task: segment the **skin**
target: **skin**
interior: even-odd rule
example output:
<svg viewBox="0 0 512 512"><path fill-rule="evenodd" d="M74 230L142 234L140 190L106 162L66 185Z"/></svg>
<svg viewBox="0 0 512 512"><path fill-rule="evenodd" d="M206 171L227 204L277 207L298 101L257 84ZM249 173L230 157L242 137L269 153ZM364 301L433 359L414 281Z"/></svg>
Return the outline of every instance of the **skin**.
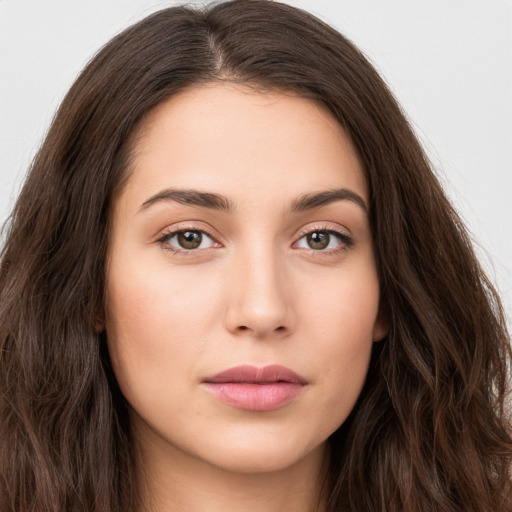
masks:
<svg viewBox="0 0 512 512"><path fill-rule="evenodd" d="M323 509L320 488L327 457L326 439L343 423L352 409L364 383L373 343L385 336L385 326L379 316L379 288L368 216L368 188L360 160L347 135L327 111L313 101L278 92L257 93L240 85L210 84L187 90L161 104L145 118L137 133L129 178L115 201L107 274L105 325L115 375L129 404L148 511L310 511ZM274 411L254 412L224 404L201 384L205 378L242 363L259 367L278 363L300 374L308 383L291 402ZM231 203L232 212L160 198L169 188L193 190L223 195ZM355 195L302 211L291 211L292 203L302 196L342 188ZM181 230L207 231L197 249L184 249L175 232ZM340 231L342 239L331 232L327 248L312 247L306 233Z"/></svg>

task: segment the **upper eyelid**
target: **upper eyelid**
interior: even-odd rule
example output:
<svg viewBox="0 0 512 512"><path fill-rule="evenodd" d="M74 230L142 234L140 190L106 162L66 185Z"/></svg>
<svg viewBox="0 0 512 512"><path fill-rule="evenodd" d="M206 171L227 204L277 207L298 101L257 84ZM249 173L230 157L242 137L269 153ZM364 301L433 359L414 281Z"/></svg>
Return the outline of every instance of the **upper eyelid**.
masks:
<svg viewBox="0 0 512 512"><path fill-rule="evenodd" d="M183 225L173 226L168 226L157 233L155 237L155 242L163 238L166 238L181 232L186 231L196 231L201 232L212 238L215 242L220 243L217 236L212 232L214 231L203 226L199 226L193 223L184 223Z"/></svg>
<svg viewBox="0 0 512 512"><path fill-rule="evenodd" d="M218 242L218 237L209 229L202 226L196 225L193 223L186 223L182 226L169 226L159 231L155 238L157 239L179 233L185 231L197 231L202 232ZM327 231L337 233L346 236L351 236L349 230L345 228L338 228L326 223L319 223L299 229L301 230L295 235L297 240L310 233L316 231Z"/></svg>
<svg viewBox="0 0 512 512"><path fill-rule="evenodd" d="M161 246L168 246L163 249L173 252L176 255L192 255L197 252L207 251L215 247L208 247L200 249L188 249L174 246L173 244L169 243L169 240L181 232L188 231L196 231L205 234L213 243L222 245L217 239L206 230L191 226L185 227L175 228L177 229L169 228L162 230L155 240L155 243Z"/></svg>
<svg viewBox="0 0 512 512"><path fill-rule="evenodd" d="M187 224L187 225L176 227L169 227L160 232L156 242L160 244L166 244L174 248L173 251L177 254L191 254L206 251L224 246L209 230L193 225ZM354 242L351 236L343 229L337 228L323 223L312 226L304 227L294 238L291 247L297 249L297 245L304 237L313 232L318 231L323 231L332 233L337 237L341 247L335 248L328 250L322 250L308 249L311 253L328 255L339 252L343 248L349 248L353 246ZM200 232L209 237L214 244L218 244L217 247L210 247L191 249L180 248L168 243L169 239L174 237L179 233L187 230ZM307 251L306 248L300 248Z"/></svg>
<svg viewBox="0 0 512 512"><path fill-rule="evenodd" d="M305 232L297 238L293 245L295 245L306 236L311 233L317 231L321 231L333 234L337 237L340 243L346 247L350 247L354 245L354 241L352 236L338 229L328 228L315 228L317 229L312 229ZM312 251L317 252L328 252L330 251L317 250L311 249Z"/></svg>
<svg viewBox="0 0 512 512"><path fill-rule="evenodd" d="M326 223L320 222L318 223L314 223L305 227L300 229L297 239L302 237L307 234L316 231L325 231L337 233L344 236L348 237L352 236L349 229L344 227L336 227L340 224L335 223L335 227L332 223Z"/></svg>

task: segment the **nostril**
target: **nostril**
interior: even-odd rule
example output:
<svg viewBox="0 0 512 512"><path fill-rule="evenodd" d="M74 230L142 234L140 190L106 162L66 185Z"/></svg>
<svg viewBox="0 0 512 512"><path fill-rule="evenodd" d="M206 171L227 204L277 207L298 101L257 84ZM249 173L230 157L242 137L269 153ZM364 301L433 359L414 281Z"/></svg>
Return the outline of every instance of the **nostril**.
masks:
<svg viewBox="0 0 512 512"><path fill-rule="evenodd" d="M251 331L252 329L247 326L243 325L242 325L237 328L237 330L240 332ZM286 331L287 328L284 326L280 326L276 328L273 330L276 332L282 332Z"/></svg>

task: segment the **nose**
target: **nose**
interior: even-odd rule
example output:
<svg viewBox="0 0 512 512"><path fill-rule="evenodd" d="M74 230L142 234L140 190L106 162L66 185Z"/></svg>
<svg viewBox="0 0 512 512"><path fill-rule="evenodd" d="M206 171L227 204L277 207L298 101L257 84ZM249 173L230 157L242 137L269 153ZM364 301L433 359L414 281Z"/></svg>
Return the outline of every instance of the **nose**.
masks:
<svg viewBox="0 0 512 512"><path fill-rule="evenodd" d="M228 289L229 297L225 320L227 331L239 335L243 334L257 338L276 337L283 337L291 333L295 327L295 315L292 298L293 294L293 288L289 278L285 262L271 247L263 248L260 243L260 249L250 249L242 252L235 257L230 272Z"/></svg>

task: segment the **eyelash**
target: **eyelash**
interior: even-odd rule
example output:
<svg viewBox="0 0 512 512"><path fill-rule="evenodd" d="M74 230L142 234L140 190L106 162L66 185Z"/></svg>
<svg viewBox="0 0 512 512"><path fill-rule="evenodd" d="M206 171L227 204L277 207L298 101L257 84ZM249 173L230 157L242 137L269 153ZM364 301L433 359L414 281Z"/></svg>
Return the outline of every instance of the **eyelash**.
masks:
<svg viewBox="0 0 512 512"><path fill-rule="evenodd" d="M305 249L307 250L316 256L328 256L337 254L348 250L354 246L354 241L352 237L340 230L333 229L332 227L324 224L320 224L309 227L301 233L297 240L293 245L295 245L301 240L309 234L317 232L327 233L329 236L333 236L338 239L339 245L335 248L325 250Z"/></svg>
<svg viewBox="0 0 512 512"><path fill-rule="evenodd" d="M198 249L180 249L173 246L168 243L171 238L181 233L189 231L202 233L207 235L213 242L217 243L214 236L207 230L203 228L199 228L196 226L189 225L191 226L181 226L177 229L169 229L163 232L162 235L156 241L163 249L174 254L186 256L193 255Z"/></svg>
<svg viewBox="0 0 512 512"><path fill-rule="evenodd" d="M309 249L309 252L319 256L327 256L337 254L353 247L354 241L350 236L340 230L336 230L329 226L323 225L318 225L307 229L301 233L296 242L294 242L294 246L301 240L309 234L316 232L326 233L337 238L339 242L339 246L333 249L327 250ZM214 236L206 229L191 225L189 226L181 226L177 229L170 229L165 231L156 241L163 249L172 253L185 256L193 255L199 249L180 249L169 244L169 240L173 237L181 233L189 231L205 234L215 243L217 243Z"/></svg>

